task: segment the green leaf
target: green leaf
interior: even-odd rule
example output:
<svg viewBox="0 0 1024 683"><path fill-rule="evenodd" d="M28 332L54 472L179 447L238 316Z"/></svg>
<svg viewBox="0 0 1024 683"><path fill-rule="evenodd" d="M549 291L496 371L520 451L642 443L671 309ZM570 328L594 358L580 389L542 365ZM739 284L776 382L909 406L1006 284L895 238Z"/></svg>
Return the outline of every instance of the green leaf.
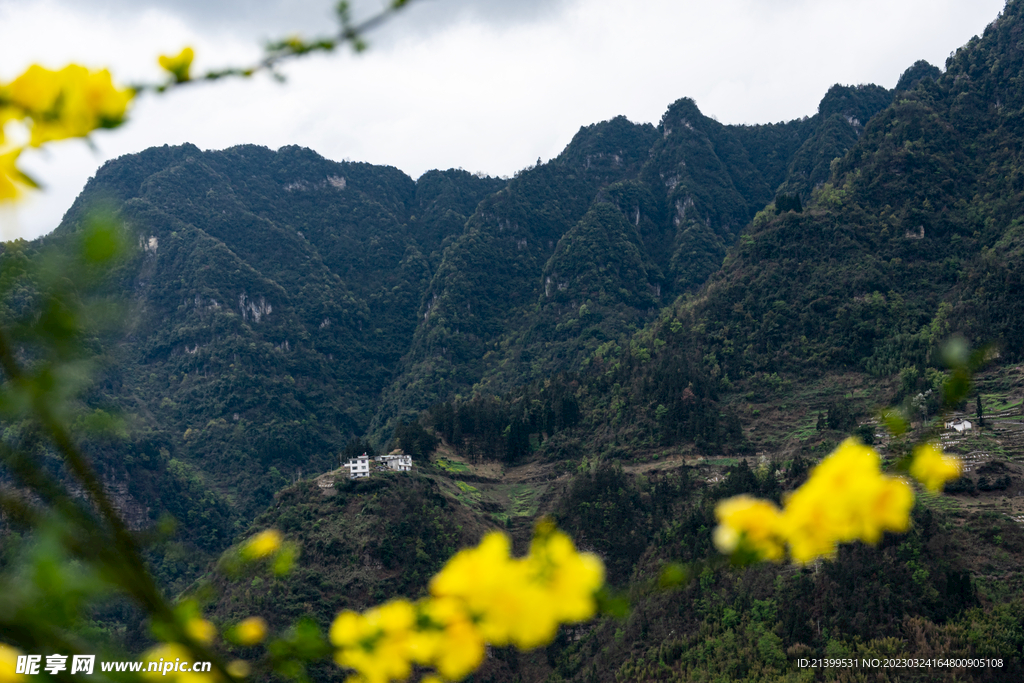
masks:
<svg viewBox="0 0 1024 683"><path fill-rule="evenodd" d="M658 583L659 587L664 589L676 587L688 583L692 578L691 573L688 567L679 563L670 563L665 565L659 577Z"/></svg>
<svg viewBox="0 0 1024 683"><path fill-rule="evenodd" d="M623 595L619 593L614 593L605 585L595 596L599 613L611 616L617 619L623 619L629 616L630 610L629 600Z"/></svg>
<svg viewBox="0 0 1024 683"><path fill-rule="evenodd" d="M87 226L82 236L82 253L86 262L90 264L105 264L119 256L124 250L125 245L122 232L116 224L112 216L107 212L103 211L90 214Z"/></svg>
<svg viewBox="0 0 1024 683"><path fill-rule="evenodd" d="M887 429L894 437L898 437L906 433L908 426L907 420L900 411L894 409L885 411L881 414L881 418Z"/></svg>
<svg viewBox="0 0 1024 683"><path fill-rule="evenodd" d="M272 570L275 576L283 576L290 573L295 563L297 552L295 546L290 543L286 543L277 553L273 561Z"/></svg>

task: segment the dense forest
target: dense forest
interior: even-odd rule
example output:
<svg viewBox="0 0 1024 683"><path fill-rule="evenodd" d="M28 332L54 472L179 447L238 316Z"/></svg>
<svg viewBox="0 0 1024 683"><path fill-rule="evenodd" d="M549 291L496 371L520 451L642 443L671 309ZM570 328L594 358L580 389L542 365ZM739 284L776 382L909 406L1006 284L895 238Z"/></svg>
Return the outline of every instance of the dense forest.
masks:
<svg viewBox="0 0 1024 683"><path fill-rule="evenodd" d="M417 595L447 558L491 528L506 529L521 550L536 519L546 514L605 562L609 583L630 601L631 612L564 631L542 652L496 649L474 681L1018 680L1024 673L1024 505L1024 370L1024 2L1016 1L940 68L922 60L908 67L892 91L877 85L834 85L810 117L762 126L721 125L686 97L671 104L657 126L618 118L582 127L559 156L503 179L435 169L414 180L395 168L327 160L308 148L240 146L220 151L164 146L109 162L96 173L54 232L37 241L0 244L0 321L29 319L39 298L37 260L68 250L95 215L112 215L132 246L94 293L116 309L119 322L80 340L96 379L80 396L80 424L115 417L120 430L82 446L133 529L148 529L167 514L179 522L174 542L150 549L151 568L168 592L185 592L221 553L253 530L278 527L301 548L296 574L264 585L220 585L210 613L221 620L265 609L275 628L305 614L323 625L342 607L364 608L394 595ZM939 410L944 344L952 337L992 349L960 414L978 423L967 437L945 434L947 448L973 458L969 475L915 507L912 531L842 548L837 559L802 568L771 565L739 569L714 565L714 503L741 492L780 501L843 436L854 433L895 460L909 442L890 438L875 418L880 407L903 406L920 434ZM829 671L798 668L801 657L1003 657L1003 669ZM399 449L414 456L415 472L317 486L351 456ZM121 605L96 617L124 624L124 642L140 648L148 639L138 614ZM61 466L22 424L4 424L5 444L29 444L57 477ZM690 582L659 589L656 577L672 561L699 568Z"/></svg>

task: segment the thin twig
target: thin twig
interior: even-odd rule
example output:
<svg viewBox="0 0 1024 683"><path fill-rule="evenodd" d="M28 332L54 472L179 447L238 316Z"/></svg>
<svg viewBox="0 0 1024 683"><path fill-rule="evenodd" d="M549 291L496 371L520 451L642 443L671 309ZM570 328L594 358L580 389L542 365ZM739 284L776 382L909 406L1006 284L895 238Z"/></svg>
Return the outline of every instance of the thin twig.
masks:
<svg viewBox="0 0 1024 683"><path fill-rule="evenodd" d="M399 0L390 4L386 9L356 25L352 25L348 17L347 3L341 3L338 8L338 14L341 27L335 34L314 39L307 42L297 38L281 40L269 43L264 57L249 67L229 67L217 70L210 70L198 76L180 80L172 80L163 84L141 83L130 86L136 93L151 92L161 93L170 89L205 81L212 81L232 77L242 77L247 78L261 72L269 72L276 80L285 81L284 76L277 71L278 65L289 59L319 52L332 52L347 43L351 44L358 53L366 48L361 36L383 25L390 17L413 2L413 0Z"/></svg>

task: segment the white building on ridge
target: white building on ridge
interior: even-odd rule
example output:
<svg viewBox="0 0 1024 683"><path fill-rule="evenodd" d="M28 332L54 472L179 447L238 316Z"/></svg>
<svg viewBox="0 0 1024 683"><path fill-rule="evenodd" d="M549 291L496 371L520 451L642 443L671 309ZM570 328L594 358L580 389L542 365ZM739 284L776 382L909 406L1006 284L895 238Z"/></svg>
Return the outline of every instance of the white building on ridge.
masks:
<svg viewBox="0 0 1024 683"><path fill-rule="evenodd" d="M370 460L368 455L365 453L348 461L342 467L349 470L349 478L364 478L370 476Z"/></svg>
<svg viewBox="0 0 1024 683"><path fill-rule="evenodd" d="M399 449L389 454L376 456L372 458L378 471L386 471L407 472L412 470L412 456L402 453ZM350 478L369 478L371 471L371 457L365 453L352 459L342 465L342 469L347 469Z"/></svg>
<svg viewBox="0 0 1024 683"><path fill-rule="evenodd" d="M391 454L375 456L374 460L393 471L411 471L412 467L412 456L405 454L400 451L393 451Z"/></svg>

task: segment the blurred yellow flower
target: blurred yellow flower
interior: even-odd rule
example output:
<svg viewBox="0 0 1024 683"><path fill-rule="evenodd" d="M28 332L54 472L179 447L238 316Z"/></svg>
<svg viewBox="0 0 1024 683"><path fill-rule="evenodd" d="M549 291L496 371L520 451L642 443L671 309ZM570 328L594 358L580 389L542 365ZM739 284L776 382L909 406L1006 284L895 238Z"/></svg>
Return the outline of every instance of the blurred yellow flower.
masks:
<svg viewBox="0 0 1024 683"><path fill-rule="evenodd" d="M904 532L910 527L910 512L914 504L914 494L907 482L900 478L886 477L883 484L875 493L874 498L868 501L871 505L869 512L870 518L876 522L877 526L865 534L865 540L871 543L875 543L879 540L882 531Z"/></svg>
<svg viewBox="0 0 1024 683"><path fill-rule="evenodd" d="M0 683L16 683L24 680L25 675L16 673L17 657L23 653L19 650L0 642Z"/></svg>
<svg viewBox="0 0 1024 683"><path fill-rule="evenodd" d="M0 155L0 202L16 200L20 197L25 187L31 186L16 165L17 160L22 150L17 149Z"/></svg>
<svg viewBox="0 0 1024 683"><path fill-rule="evenodd" d="M527 594L537 590L527 584L526 566L511 560L509 538L503 534L495 532L486 536L477 548L459 551L431 581L430 590L434 596L458 598L463 601L487 641L499 645L505 645L512 641L514 631L517 636L528 616L526 602L535 603L537 596ZM536 622L540 628L546 629L549 615L538 613Z"/></svg>
<svg viewBox="0 0 1024 683"><path fill-rule="evenodd" d="M460 620L449 623L444 632L444 638L441 642L433 662L436 669L446 680L460 680L480 666L483 661L486 651L486 644L479 632L469 620Z"/></svg>
<svg viewBox="0 0 1024 683"><path fill-rule="evenodd" d="M338 614L332 623L329 633L329 640L337 647L349 647L359 645L370 633L369 625L363 616L356 612L347 610Z"/></svg>
<svg viewBox="0 0 1024 683"><path fill-rule="evenodd" d="M177 56L160 56L158 62L160 66L174 76L176 82L180 83L190 80L190 70L191 64L194 58L194 50L190 47L185 47Z"/></svg>
<svg viewBox="0 0 1024 683"><path fill-rule="evenodd" d="M5 88L5 98L11 104L19 108L28 115L41 116L56 109L58 99L61 93L62 87L59 72L53 71L38 65L32 65Z"/></svg>
<svg viewBox="0 0 1024 683"><path fill-rule="evenodd" d="M464 603L455 598L428 598L419 602L420 613L430 626L418 632L410 643L413 660L421 664L432 666L448 680L459 680L478 667L483 660L486 643L467 612Z"/></svg>
<svg viewBox="0 0 1024 683"><path fill-rule="evenodd" d="M410 675L412 662L416 660L413 644L416 621L416 611L412 603L405 600L396 600L361 614L348 611L339 614L332 625L329 635L331 643L340 648L335 652L335 661L340 666L353 669L367 681L382 682L405 679Z"/></svg>
<svg viewBox="0 0 1024 683"><path fill-rule="evenodd" d="M227 665L226 669L228 673L237 678L246 678L251 672L251 666L244 660L234 660Z"/></svg>
<svg viewBox="0 0 1024 683"><path fill-rule="evenodd" d="M779 529L780 519L780 511L772 503L745 495L740 495L721 502L716 508L715 513L719 523L713 534L713 541L720 551L727 554L734 552L744 539L761 558L774 561L782 559L784 548Z"/></svg>
<svg viewBox="0 0 1024 683"><path fill-rule="evenodd" d="M185 629L189 636L204 644L210 644L216 636L216 628L212 623L204 619L196 617L189 620L185 625Z"/></svg>
<svg viewBox="0 0 1024 683"><path fill-rule="evenodd" d="M242 556L247 559L259 559L267 557L277 552L281 545L283 538L281 533L275 529L267 529L249 539L243 546L241 550Z"/></svg>
<svg viewBox="0 0 1024 683"><path fill-rule="evenodd" d="M545 528L548 523L541 522L532 542L530 554L525 560L531 567L531 573L546 580L545 590L549 596L557 596L557 599L549 600L555 621L566 623L583 621L592 617L598 609L594 595L604 583L604 567L599 558L591 553L579 553L569 537L550 524L550 528Z"/></svg>
<svg viewBox="0 0 1024 683"><path fill-rule="evenodd" d="M914 497L911 488L905 481L882 474L878 453L852 438L847 440L813 469L807 482L787 497L783 510L779 511L771 503L746 496L733 497L718 504L716 514L720 522L714 533L715 545L724 553L735 552L744 540L763 559L782 559L786 545L793 562L803 563L834 555L838 544L858 540L875 544L886 531L905 531L909 526Z"/></svg>
<svg viewBox="0 0 1024 683"><path fill-rule="evenodd" d="M959 478L962 472L962 464L958 458L945 455L938 446L932 443L916 446L914 450L914 458L909 470L911 475L920 482L930 491L936 492L942 490L947 481Z"/></svg>
<svg viewBox="0 0 1024 683"><path fill-rule="evenodd" d="M33 65L3 89L3 98L7 103L5 118L27 118L30 122L30 145L36 147L50 141L86 136L97 128L113 128L124 122L128 105L136 93L131 89L117 89L108 70L92 71L82 66L71 64L58 71L53 71L37 65Z"/></svg>
<svg viewBox="0 0 1024 683"><path fill-rule="evenodd" d="M234 639L239 645L246 646L251 646L262 642L266 636L267 630L267 624L261 617L253 616L243 620L236 625L232 633Z"/></svg>
<svg viewBox="0 0 1024 683"><path fill-rule="evenodd" d="M588 619L596 612L595 593L603 583L604 567L596 556L578 553L569 538L549 524L539 524L528 556L512 558L509 537L499 533L488 534L477 547L458 552L430 583L430 596L415 603L397 599L361 614L347 610L336 616L329 633L330 642L337 647L335 662L357 673L348 680L374 683L407 678L413 664L432 668L446 680L460 680L481 664L487 644L500 645L514 644L523 649L550 643L559 625Z"/></svg>
<svg viewBox="0 0 1024 683"><path fill-rule="evenodd" d="M11 82L0 86L0 202L17 200L26 189L36 187L35 183L16 166L23 148L1 148L5 141L4 125L16 120L22 123L28 135L28 146L37 147L51 141L87 136L96 129L116 127L124 121L128 105L134 96L134 90L115 88L108 70L92 71L77 65L69 65L57 72L38 65L33 65Z"/></svg>

